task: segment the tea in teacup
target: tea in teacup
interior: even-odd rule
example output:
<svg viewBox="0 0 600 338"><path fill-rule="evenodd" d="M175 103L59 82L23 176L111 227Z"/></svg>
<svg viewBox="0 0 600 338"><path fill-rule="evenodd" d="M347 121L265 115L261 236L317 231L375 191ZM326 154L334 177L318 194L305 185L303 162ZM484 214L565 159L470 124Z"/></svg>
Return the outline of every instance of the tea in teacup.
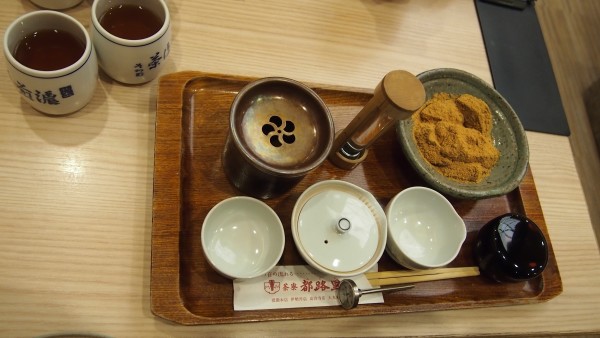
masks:
<svg viewBox="0 0 600 338"><path fill-rule="evenodd" d="M27 13L13 21L7 28L4 35L3 47L9 76L23 100L37 110L46 114L55 115L62 115L72 113L82 108L92 99L97 84L98 72L98 65L96 55L93 50L91 40L84 26L74 18L66 14L55 11L42 10Z"/></svg>
<svg viewBox="0 0 600 338"><path fill-rule="evenodd" d="M163 21L151 11L142 6L136 5L129 5L128 4L111 7L100 19L100 24L110 33L121 38L131 40L137 40L146 38L151 36L158 32L163 25Z"/></svg>
<svg viewBox="0 0 600 338"><path fill-rule="evenodd" d="M171 46L171 34L169 10L164 0L95 0L92 5L92 40L98 56L99 63L104 72L117 81L128 84L141 84L155 79L160 73L169 55Z"/></svg>
<svg viewBox="0 0 600 338"><path fill-rule="evenodd" d="M16 60L25 66L36 70L47 71L58 70L69 66L77 62L83 56L85 49L85 43L66 31L54 29L41 29L27 35L19 42L14 52L14 56Z"/></svg>

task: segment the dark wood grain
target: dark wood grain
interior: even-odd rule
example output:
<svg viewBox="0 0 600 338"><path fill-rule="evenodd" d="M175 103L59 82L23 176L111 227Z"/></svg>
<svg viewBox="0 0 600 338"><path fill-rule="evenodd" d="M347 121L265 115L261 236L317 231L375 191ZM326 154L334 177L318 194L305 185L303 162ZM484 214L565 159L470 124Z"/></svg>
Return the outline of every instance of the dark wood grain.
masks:
<svg viewBox="0 0 600 338"><path fill-rule="evenodd" d="M600 82L600 45L600 21L596 18L600 17L600 2L581 0L557 0L553 1L537 1L536 11L550 58L571 133L569 139L578 174L587 203L592 225L598 243L600 243L600 208L591 206L600 206L600 190L597 185L600 180L600 143L596 143L594 137L594 128L600 128L600 121L596 122L592 121L591 114L600 114L600 109L595 109L591 102L599 97L597 88Z"/></svg>
<svg viewBox="0 0 600 338"><path fill-rule="evenodd" d="M546 301L562 293L562 283L530 169L519 188L504 196L479 201L450 199L467 226L467 238L458 257L449 266L474 266L472 254L476 234L483 224L502 213L513 212L525 214L538 224L548 239L550 256L547 268L541 277L528 282L509 284L499 284L480 277L422 283L408 292L385 294L385 303L361 306L350 311L335 307L246 311L233 311L233 282L217 274L207 263L200 244L200 231L204 217L215 204L228 197L241 194L226 180L221 167L221 156L228 130L230 105L235 95L251 78L193 72L182 72L165 76L160 80L157 105L152 240L151 303L153 314L171 321L187 325L351 316L524 304ZM410 186L426 185L408 165L392 130L374 144L365 162L351 171L344 171L326 162L309 174L295 187L283 196L265 201L281 218L286 234L285 250L279 265L305 264L296 250L290 231L290 216L296 199L311 184L327 179L345 180L368 190L384 205L397 193ZM330 108L337 129L344 127L370 98L372 94L367 90L348 88L334 88L310 84ZM385 254L379 262L380 271L402 269Z"/></svg>

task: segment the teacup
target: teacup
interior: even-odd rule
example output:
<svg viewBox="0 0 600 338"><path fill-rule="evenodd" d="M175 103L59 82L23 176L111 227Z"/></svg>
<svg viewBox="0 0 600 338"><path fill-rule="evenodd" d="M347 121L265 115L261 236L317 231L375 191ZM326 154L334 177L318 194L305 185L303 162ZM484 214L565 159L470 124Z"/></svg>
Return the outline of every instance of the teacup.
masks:
<svg viewBox="0 0 600 338"><path fill-rule="evenodd" d="M40 7L43 8L54 10L59 10L71 8L76 6L82 2L84 0L30 0L31 2Z"/></svg>
<svg viewBox="0 0 600 338"><path fill-rule="evenodd" d="M482 227L478 233L474 251L476 261L482 274L498 282L520 282L535 278L542 274L548 263L548 243L542 231L534 222L524 215L508 213L499 216L491 220Z"/></svg>
<svg viewBox="0 0 600 338"><path fill-rule="evenodd" d="M98 70L97 59L89 35L85 29L77 20L63 13L46 10L41 10L23 15L10 24L5 33L4 40L4 53L8 63L8 73L19 92L30 105L37 110L50 115L58 115L72 113L84 107L92 98L97 84Z"/></svg>
<svg viewBox="0 0 600 338"><path fill-rule="evenodd" d="M92 40L98 56L98 61L103 71L116 81L127 84L139 84L149 82L158 76L170 52L171 42L170 13L166 4L163 0L95 0L92 6Z"/></svg>
<svg viewBox="0 0 600 338"><path fill-rule="evenodd" d="M271 270L279 261L283 253L285 242L285 235L282 223L275 211L262 201L246 196L235 196L224 200L215 205L206 216L202 224L201 237L201 243L203 251L208 262L215 270L225 277L233 279L250 279L261 275Z"/></svg>
<svg viewBox="0 0 600 338"><path fill-rule="evenodd" d="M279 196L292 188L326 159L331 148L334 135L334 126L330 111L318 94L303 83L283 77L267 77L250 82L237 93L230 108L229 134L226 141L222 159L224 172L230 183L245 194L264 199Z"/></svg>
<svg viewBox="0 0 600 338"><path fill-rule="evenodd" d="M464 222L452 205L445 197L436 191L426 187L414 186L401 191L390 200L385 209L388 223L388 233L386 250L393 260L404 267L414 270L418 270L441 267L447 265L456 258L466 238L466 227Z"/></svg>

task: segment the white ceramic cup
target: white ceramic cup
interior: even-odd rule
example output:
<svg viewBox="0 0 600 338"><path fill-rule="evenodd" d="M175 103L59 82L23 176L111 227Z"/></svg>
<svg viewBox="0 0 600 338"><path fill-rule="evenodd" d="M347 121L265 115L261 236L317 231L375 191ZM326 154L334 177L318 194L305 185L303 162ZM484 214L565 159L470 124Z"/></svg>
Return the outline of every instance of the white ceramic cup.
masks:
<svg viewBox="0 0 600 338"><path fill-rule="evenodd" d="M448 264L456 258L466 238L467 233L465 223L449 201L441 193L426 187L414 186L403 190L391 199L385 209L388 225L388 232L386 250L390 257L403 266L410 269L417 270L442 267Z"/></svg>
<svg viewBox="0 0 600 338"><path fill-rule="evenodd" d="M30 0L31 2L40 7L43 8L55 10L59 10L71 8L76 6L82 2L82 0Z"/></svg>
<svg viewBox="0 0 600 338"><path fill-rule="evenodd" d="M95 0L92 6L92 40L98 56L99 65L110 77L119 82L127 84L139 84L148 82L156 78L164 66L170 52L171 42L170 13L166 4L163 0ZM160 29L154 34L146 38L134 40L119 37L108 32L100 23L103 15L112 8L121 5L131 5L142 6L156 15L163 23Z"/></svg>
<svg viewBox="0 0 600 338"><path fill-rule="evenodd" d="M211 209L204 219L201 232L201 244L206 258L211 266L218 272L224 276L233 279L248 279L257 277L273 269L280 259L283 253L285 242L285 235L282 223L274 210L260 200L245 196L234 196L220 202Z"/></svg>
<svg viewBox="0 0 600 338"><path fill-rule="evenodd" d="M44 10L27 13L11 23L5 32L3 45L5 56L8 62L7 67L9 76L27 103L37 110L50 115L59 115L72 113L84 107L92 98L97 84L98 72L97 59L89 35L83 26L75 19L65 14L55 11ZM54 29L68 32L85 44L85 49L81 57L74 63L62 69L47 71L32 69L20 63L15 57L15 52L18 45L25 37L43 29Z"/></svg>

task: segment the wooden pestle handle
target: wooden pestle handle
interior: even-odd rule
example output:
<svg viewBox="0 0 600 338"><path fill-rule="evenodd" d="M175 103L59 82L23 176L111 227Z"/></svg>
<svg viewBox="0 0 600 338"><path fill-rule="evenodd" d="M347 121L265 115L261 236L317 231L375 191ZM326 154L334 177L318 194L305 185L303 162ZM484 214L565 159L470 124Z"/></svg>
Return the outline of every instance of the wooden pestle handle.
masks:
<svg viewBox="0 0 600 338"><path fill-rule="evenodd" d="M329 157L332 162L343 169L351 169L364 160L367 154L367 148L397 120L409 118L414 112L425 103L425 90L420 80L412 74L402 69L388 72L376 87L372 98L346 127L337 133ZM340 154L340 149L349 141L365 150L359 159L349 159Z"/></svg>
<svg viewBox="0 0 600 338"><path fill-rule="evenodd" d="M413 271L392 271L382 272L366 273L365 275L372 286L379 286L414 283L448 279L474 276L478 276L480 272L478 267L474 266L473 267L451 268L447 268Z"/></svg>

